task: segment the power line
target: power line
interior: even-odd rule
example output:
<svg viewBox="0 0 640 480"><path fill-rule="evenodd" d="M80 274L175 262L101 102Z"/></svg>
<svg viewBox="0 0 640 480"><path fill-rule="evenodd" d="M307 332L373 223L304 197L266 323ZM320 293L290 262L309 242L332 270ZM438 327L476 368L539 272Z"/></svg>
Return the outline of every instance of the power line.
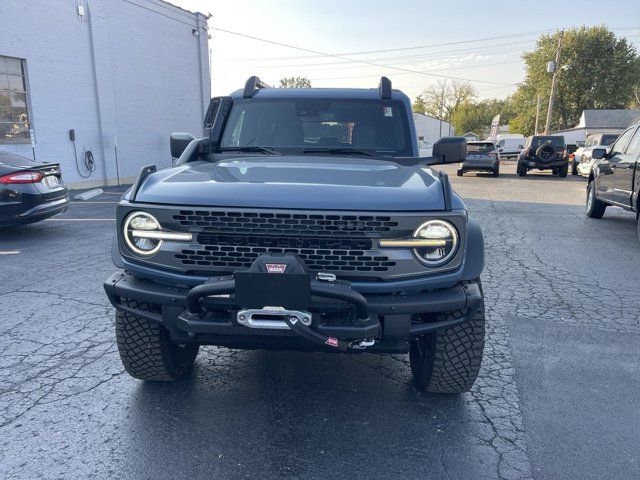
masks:
<svg viewBox="0 0 640 480"><path fill-rule="evenodd" d="M550 32L555 30L541 30L516 34L493 37L488 37L470 40L443 43L427 45L403 47L399 48L391 49L375 50L352 52L337 53L331 55L348 56L363 55L377 53L385 53L397 51L404 51L462 44L508 38L535 35ZM319 56L326 56L319 54L300 56L276 57L248 58L240 59L229 59L224 61L259 61L292 60L300 60L317 58ZM221 30L215 27L209 27L214 30ZM535 40L526 40L527 43Z"/></svg>
<svg viewBox="0 0 640 480"><path fill-rule="evenodd" d="M338 53L334 54L318 54L302 56L272 57L248 58L237 58L221 60L219 61L230 62L263 61L282 61L312 59L321 56L331 55L348 56L363 55L377 53L383 53L412 50L469 43L474 43L499 39L527 36L557 31L559 29L547 29L500 36L479 38L468 40L427 45L405 47L389 49L349 52ZM474 47L474 49L521 43L529 43L537 40L527 40L519 42L512 42L505 44L500 44L488 45L485 47ZM640 27L623 27L619 28L611 28L612 31L618 30L622 31L629 30L638 30ZM209 27L214 30L225 31L214 27ZM638 35L626 35L629 37ZM226 33L232 33L227 30ZM463 48L461 51L467 50Z"/></svg>
<svg viewBox="0 0 640 480"><path fill-rule="evenodd" d="M365 61L393 61L409 59L424 60L441 58L451 54L464 54L462 53L481 51L489 48L493 49L482 53L491 53L496 52L500 53L506 49L493 50L494 47L512 46L520 43L531 44L531 39L524 42L514 42L478 47L445 51L436 53L420 54L414 54L405 56L385 57L370 58ZM361 59L350 59L346 61L334 62L311 63L275 65L260 65L260 68L279 68L302 67L311 67L333 65L345 65L351 63L358 63ZM518 47L517 51L522 51L522 47Z"/></svg>
<svg viewBox="0 0 640 480"><path fill-rule="evenodd" d="M464 69L474 68L478 68L494 66L518 63L522 62L522 60L511 60L513 61L499 62L486 64L476 65L472 65L456 67L451 67L439 69L435 71L444 71ZM311 77L311 80L330 80L362 78L373 77L379 77L379 74L368 74L364 75L345 76L329 77ZM411 72L401 72L396 75L404 75L411 74Z"/></svg>
<svg viewBox="0 0 640 480"><path fill-rule="evenodd" d="M431 73L392 66L376 63L365 60L354 60L348 57L328 53L297 46L240 33L215 27L209 27L210 29L221 32L271 44L315 54L320 56L338 58L343 60L354 61L372 66L418 74L423 75L471 82L484 83L498 85L508 85L503 83L490 81L465 78Z"/></svg>

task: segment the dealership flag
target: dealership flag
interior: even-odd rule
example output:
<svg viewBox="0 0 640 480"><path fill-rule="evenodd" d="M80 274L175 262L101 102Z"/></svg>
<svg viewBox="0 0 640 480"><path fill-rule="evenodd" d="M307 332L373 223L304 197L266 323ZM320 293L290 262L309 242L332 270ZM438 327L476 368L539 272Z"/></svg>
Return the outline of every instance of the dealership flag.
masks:
<svg viewBox="0 0 640 480"><path fill-rule="evenodd" d="M489 141L494 142L496 141L497 137L498 128L500 119L500 113L493 118L491 123L490 134L488 138Z"/></svg>

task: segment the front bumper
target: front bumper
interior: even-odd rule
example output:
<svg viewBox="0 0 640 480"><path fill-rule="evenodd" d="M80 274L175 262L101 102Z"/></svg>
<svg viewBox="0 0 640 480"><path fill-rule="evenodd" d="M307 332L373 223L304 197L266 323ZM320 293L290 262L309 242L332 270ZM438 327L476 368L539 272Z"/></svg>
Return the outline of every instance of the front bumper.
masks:
<svg viewBox="0 0 640 480"><path fill-rule="evenodd" d="M403 353L407 351L412 337L427 334L463 323L470 319L481 302L482 294L479 283L470 282L445 289L389 295L363 295L351 289L349 282L320 282L312 280L311 303L308 309L313 321L309 328L318 334L348 342L363 339L375 339L375 344L366 351ZM316 345L288 329L272 329L250 328L238 322L238 314L245 306L235 304L235 284L232 277L213 278L204 284L192 288L167 286L134 277L129 272L117 272L105 281L104 288L113 306L166 327L175 341L226 346L236 348L318 349ZM437 313L466 309L466 314L456 319L442 320ZM139 301L158 306L149 311L137 308Z"/></svg>

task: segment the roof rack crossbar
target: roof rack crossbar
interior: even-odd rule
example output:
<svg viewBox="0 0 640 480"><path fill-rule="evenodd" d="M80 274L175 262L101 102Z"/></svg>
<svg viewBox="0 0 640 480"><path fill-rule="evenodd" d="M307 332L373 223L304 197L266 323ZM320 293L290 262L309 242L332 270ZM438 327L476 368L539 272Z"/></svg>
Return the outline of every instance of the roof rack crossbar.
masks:
<svg viewBox="0 0 640 480"><path fill-rule="evenodd" d="M255 93L258 89L265 88L270 88L270 86L264 82L260 80L258 76L252 76L246 81L243 93L243 98L251 98Z"/></svg>
<svg viewBox="0 0 640 480"><path fill-rule="evenodd" d="M384 100L391 100L392 94L392 87L391 82L388 77L382 76L380 80L379 87L378 86L380 97Z"/></svg>

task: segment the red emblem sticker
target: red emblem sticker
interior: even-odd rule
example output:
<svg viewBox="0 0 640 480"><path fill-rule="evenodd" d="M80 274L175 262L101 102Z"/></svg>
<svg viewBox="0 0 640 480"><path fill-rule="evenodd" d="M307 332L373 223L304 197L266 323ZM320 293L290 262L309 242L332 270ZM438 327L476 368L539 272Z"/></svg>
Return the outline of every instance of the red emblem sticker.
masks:
<svg viewBox="0 0 640 480"><path fill-rule="evenodd" d="M325 342L326 345L337 348L339 343L338 339L334 337L328 337L328 338Z"/></svg>
<svg viewBox="0 0 640 480"><path fill-rule="evenodd" d="M276 264L268 263L267 262L266 267L268 273L273 273L280 274L284 273L286 268L286 264Z"/></svg>

